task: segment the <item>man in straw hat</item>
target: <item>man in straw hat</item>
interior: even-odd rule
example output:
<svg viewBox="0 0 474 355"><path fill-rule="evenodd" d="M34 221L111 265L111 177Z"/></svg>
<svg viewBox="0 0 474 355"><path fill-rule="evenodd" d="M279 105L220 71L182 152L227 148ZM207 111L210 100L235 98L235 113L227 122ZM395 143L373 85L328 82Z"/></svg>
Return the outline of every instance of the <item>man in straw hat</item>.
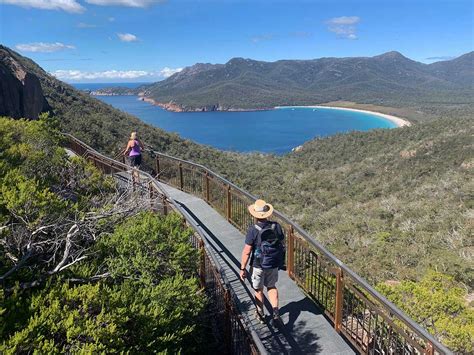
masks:
<svg viewBox="0 0 474 355"><path fill-rule="evenodd" d="M263 200L256 200L254 204L248 206L249 213L256 218L256 224L250 227L247 233L241 260L240 275L241 280L244 281L246 277L246 266L250 259L251 284L255 291L256 311L256 316L260 323L264 321L264 299L263 288L267 287L268 297L273 310L273 322L275 326L281 324L278 306L278 291L275 284L278 280L278 270L284 263L284 235L281 226L276 222L267 219L273 214L273 206Z"/></svg>

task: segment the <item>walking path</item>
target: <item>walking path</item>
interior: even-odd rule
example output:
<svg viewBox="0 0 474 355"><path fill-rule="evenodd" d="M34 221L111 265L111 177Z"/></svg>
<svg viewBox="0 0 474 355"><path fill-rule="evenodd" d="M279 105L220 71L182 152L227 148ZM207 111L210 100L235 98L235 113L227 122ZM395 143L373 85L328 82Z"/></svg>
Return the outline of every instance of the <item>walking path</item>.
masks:
<svg viewBox="0 0 474 355"><path fill-rule="evenodd" d="M347 343L337 333L314 302L308 298L288 275L285 271L279 271L279 279L277 286L279 291L280 313L283 324L281 327L273 327L270 322L271 306L267 300L265 304L266 321L262 324L254 317L254 294L248 279L244 284L240 279L239 274L241 253L244 245L245 236L202 199L181 191L163 183L158 183L163 190L185 210L189 217L193 219L207 238L214 251L218 261L225 271L225 275L239 301L238 307L246 320L251 323L269 354L320 354L349 355L355 353ZM130 179L130 171L113 174L120 184L128 184ZM76 154L67 148L67 154L71 156ZM148 180L141 178L142 182Z"/></svg>
<svg viewBox="0 0 474 355"><path fill-rule="evenodd" d="M77 151L82 156L86 156L97 166L101 167L103 171L114 175L118 183L119 189L137 189L148 193L150 187L149 183L158 184L166 195L193 226L206 241L206 254L212 254L213 263L219 263L219 274L225 272L226 288L231 287L233 298L233 308L236 304L250 329L253 339L256 334L260 339L255 341L260 353L265 353L261 346L265 347L266 352L272 354L356 354L353 350L333 328L313 301L307 297L286 272L280 270L278 286L280 297L280 312L283 323L279 328L270 326L269 315L262 325L254 317L254 296L248 280L244 283L239 278L240 259L245 240L244 235L203 200L193 195L181 191L166 184L160 183L148 175L138 171L138 183L132 183L131 172L125 165L107 158L73 137L65 134L70 140L71 149L66 149L68 156L75 156ZM444 354L451 354L451 352L399 310L387 301L349 269L344 270L362 285L389 313L382 314L375 311L375 318L372 318L372 306L368 305L369 309L369 329L361 331L377 337L369 347L368 352L391 352L401 350L412 352L434 352ZM392 330L393 322L387 316L404 323L409 332L398 329L394 340ZM267 315L270 314L271 306L266 302L265 306ZM375 319L375 329L370 329L371 319ZM359 341L367 345L363 334ZM384 338L388 335L388 341ZM351 328L353 332L352 319ZM354 315L349 316L353 319Z"/></svg>
<svg viewBox="0 0 474 355"><path fill-rule="evenodd" d="M269 354L354 354L354 352L336 332L313 301L306 297L294 281L290 279L285 271L280 271L277 285L280 295L280 310L283 326L276 329L269 324L271 307L267 301L266 308L267 320L263 325L254 318L254 306L253 291L249 282L242 283L239 277L240 259L245 239L243 235L203 200L162 183L159 184L168 193L170 197L180 204L195 221L207 237L214 250L219 261L226 271L226 276L240 301L240 308L245 317L251 322Z"/></svg>

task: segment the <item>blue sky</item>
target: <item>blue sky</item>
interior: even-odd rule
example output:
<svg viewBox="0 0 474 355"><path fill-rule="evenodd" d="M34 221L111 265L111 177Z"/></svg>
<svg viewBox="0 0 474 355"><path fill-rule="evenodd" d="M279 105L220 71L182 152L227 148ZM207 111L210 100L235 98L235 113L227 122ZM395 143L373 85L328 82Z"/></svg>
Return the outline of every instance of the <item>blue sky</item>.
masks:
<svg viewBox="0 0 474 355"><path fill-rule="evenodd" d="M378 0L273 1L179 0L158 1L154 0L0 0L0 42L34 60L46 70L69 82L125 82L159 80L186 66L199 62L224 63L235 56L270 61L282 59L308 59L324 57L372 56L396 49L409 58L427 63L458 56L473 50L474 26L472 1L450 0L408 1Z"/></svg>

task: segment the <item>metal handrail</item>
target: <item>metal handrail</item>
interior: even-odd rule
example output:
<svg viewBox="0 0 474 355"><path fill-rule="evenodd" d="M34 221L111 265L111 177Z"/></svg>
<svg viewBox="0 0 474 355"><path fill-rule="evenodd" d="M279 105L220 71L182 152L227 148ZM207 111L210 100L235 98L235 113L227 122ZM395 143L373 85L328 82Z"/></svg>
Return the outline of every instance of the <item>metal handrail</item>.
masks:
<svg viewBox="0 0 474 355"><path fill-rule="evenodd" d="M343 273L349 276L365 291L371 296L383 305L386 311L395 315L416 334L431 344L433 348L441 353L448 354L453 353L436 339L421 326L413 320L404 312L387 299L371 286L360 276L352 270L334 255L312 237L297 224L281 212L274 210L274 215L281 219L286 223L294 228L307 243L320 252L341 269ZM175 157L163 153L152 151L155 156L164 158L175 161L182 164L186 164L203 170L208 175L218 180L229 187L252 200L256 200L257 197L240 188L233 183L203 165Z"/></svg>
<svg viewBox="0 0 474 355"><path fill-rule="evenodd" d="M211 260L217 272L222 279L225 286L230 290L230 283L222 270L223 269L216 257L208 240L206 235L201 230L197 224L175 200L170 197L166 190L162 188L156 179L148 173L140 170L140 175L146 176L151 182L154 188L158 190L160 194L166 198L166 202L172 205L174 209L179 212L190 226L199 236L203 242L203 246ZM126 171L130 168L128 165L110 158L98 152L86 144L75 137L67 133L63 133L63 136L85 148L85 154L91 154L101 159L102 161L112 163L111 167L119 167ZM247 331L253 342L260 354L264 355L268 354L261 340L258 336L255 330L251 324L246 324Z"/></svg>

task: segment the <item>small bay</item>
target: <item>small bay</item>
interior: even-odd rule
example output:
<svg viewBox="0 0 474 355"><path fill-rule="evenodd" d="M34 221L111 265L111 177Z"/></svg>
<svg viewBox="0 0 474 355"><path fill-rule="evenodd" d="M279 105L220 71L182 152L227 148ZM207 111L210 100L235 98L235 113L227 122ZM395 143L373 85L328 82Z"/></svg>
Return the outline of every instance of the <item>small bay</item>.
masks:
<svg viewBox="0 0 474 355"><path fill-rule="evenodd" d="M393 123L381 117L371 114L346 110L335 110L323 108L282 108L264 111L226 112L170 112L146 102L141 101L135 96L96 96L100 100L137 117L145 122L171 132L176 132L182 137L220 149L242 152L259 152L283 154L311 139L351 131L364 131L380 128L392 128L397 126Z"/></svg>

